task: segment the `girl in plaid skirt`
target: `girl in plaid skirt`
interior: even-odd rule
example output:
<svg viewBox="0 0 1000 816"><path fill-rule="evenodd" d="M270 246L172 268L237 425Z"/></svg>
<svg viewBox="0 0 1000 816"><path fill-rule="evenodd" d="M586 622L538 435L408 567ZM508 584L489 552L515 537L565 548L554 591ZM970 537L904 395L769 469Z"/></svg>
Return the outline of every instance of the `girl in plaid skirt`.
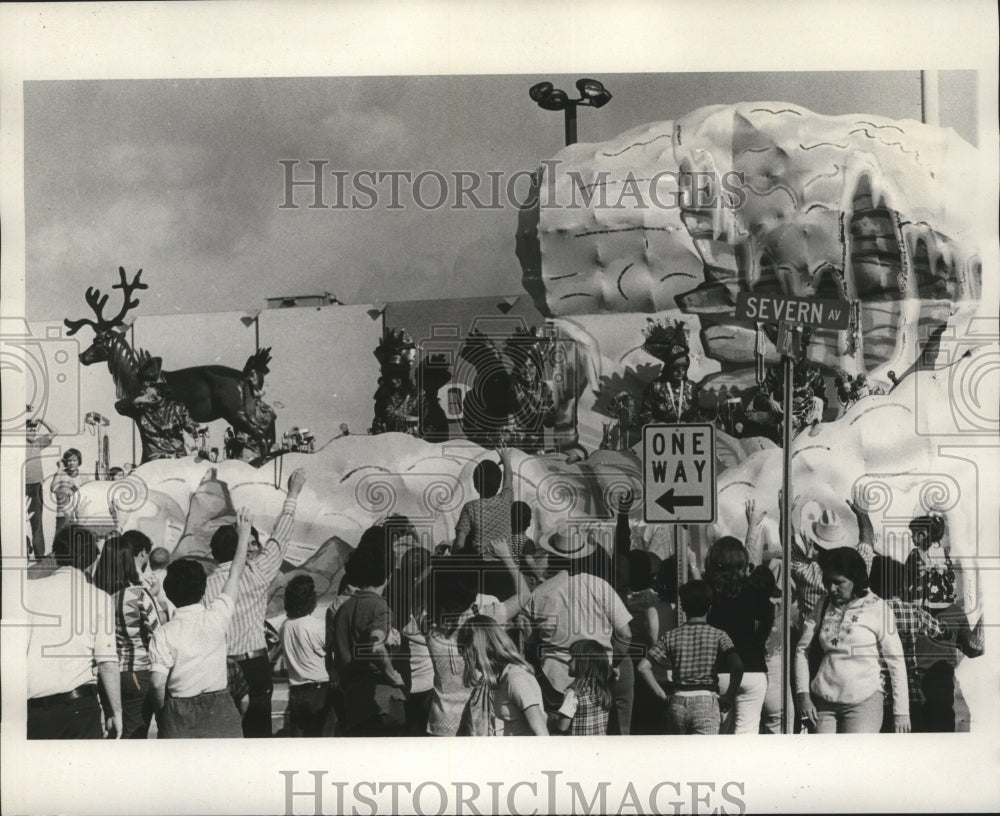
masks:
<svg viewBox="0 0 1000 816"><path fill-rule="evenodd" d="M612 699L611 688L611 665L606 651L600 643L587 639L574 641L569 647L570 660L569 673L574 679L557 714L558 718L557 727L559 731L573 735L606 735Z"/></svg>

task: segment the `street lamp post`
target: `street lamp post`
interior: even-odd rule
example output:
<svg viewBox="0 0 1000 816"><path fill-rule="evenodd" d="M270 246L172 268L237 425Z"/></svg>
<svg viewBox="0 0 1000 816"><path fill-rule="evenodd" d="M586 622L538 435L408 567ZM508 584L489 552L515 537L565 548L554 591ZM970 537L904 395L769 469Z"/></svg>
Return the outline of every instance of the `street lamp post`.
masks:
<svg viewBox="0 0 1000 816"><path fill-rule="evenodd" d="M567 146L577 142L577 107L583 105L598 108L603 107L612 98L612 94L598 80L582 78L575 83L580 95L580 99L570 99L565 91L554 87L551 82L540 82L530 88L529 95L542 109L555 111L562 110L564 114L565 130L565 142Z"/></svg>

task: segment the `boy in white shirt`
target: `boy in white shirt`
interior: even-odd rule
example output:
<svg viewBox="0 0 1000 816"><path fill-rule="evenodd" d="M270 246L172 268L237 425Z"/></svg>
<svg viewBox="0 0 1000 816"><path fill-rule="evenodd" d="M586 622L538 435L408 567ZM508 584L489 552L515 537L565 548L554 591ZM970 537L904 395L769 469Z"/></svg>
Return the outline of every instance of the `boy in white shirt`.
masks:
<svg viewBox="0 0 1000 816"><path fill-rule="evenodd" d="M317 599L314 581L309 575L300 574L291 579L285 588L284 605L288 617L281 628L280 639L288 672L289 688L288 719L290 737L332 736L333 732L329 722L332 703L328 673L325 660L325 644L326 632L324 622L312 615L317 605Z"/></svg>
<svg viewBox="0 0 1000 816"><path fill-rule="evenodd" d="M243 736L241 717L228 690L226 633L233 615L240 580L245 564L253 519L248 509L242 507L237 516L238 541L229 576L219 597L206 608L201 602L205 592L206 577L202 564L192 559L181 559L169 565L163 587L168 598L177 608L173 618L157 629L150 644L151 680L161 724L160 737L165 738L214 738Z"/></svg>

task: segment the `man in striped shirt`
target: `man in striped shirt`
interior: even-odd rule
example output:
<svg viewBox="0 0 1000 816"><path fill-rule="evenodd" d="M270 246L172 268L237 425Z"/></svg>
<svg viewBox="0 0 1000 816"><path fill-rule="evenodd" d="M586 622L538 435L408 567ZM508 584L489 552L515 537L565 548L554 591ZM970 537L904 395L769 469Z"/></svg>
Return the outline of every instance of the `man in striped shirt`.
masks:
<svg viewBox="0 0 1000 816"><path fill-rule="evenodd" d="M232 620L227 633L228 656L240 666L250 690L250 703L243 720L244 737L268 737L272 735L271 716L271 701L273 685L264 632L268 588L278 573L285 553L291 541L297 498L305 482L304 469L294 470L289 479L287 496L272 533L262 548L249 557L242 575ZM228 577L237 541L236 527L228 525L218 529L212 537L211 551L219 567L209 576L203 603L207 606L219 596Z"/></svg>

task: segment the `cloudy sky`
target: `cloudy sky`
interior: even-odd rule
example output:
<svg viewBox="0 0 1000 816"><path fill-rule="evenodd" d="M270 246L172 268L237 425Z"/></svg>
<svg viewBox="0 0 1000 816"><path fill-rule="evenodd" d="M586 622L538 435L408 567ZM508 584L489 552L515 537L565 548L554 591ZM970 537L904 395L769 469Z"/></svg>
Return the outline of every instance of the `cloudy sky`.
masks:
<svg viewBox="0 0 1000 816"><path fill-rule="evenodd" d="M541 111L527 96L530 85L545 78L570 91L576 76L513 75L411 77L28 82L24 85L27 270L26 310L30 321L82 315L83 292L90 283L106 289L117 279L117 266L144 270L143 314L259 308L268 296L329 291L347 303L516 293L522 290L513 240L517 217L513 204L499 210L421 209L404 192L401 209L284 209L284 160L299 160L298 178L312 173L305 161L326 160L326 170L503 173L531 170L562 147L562 114ZM604 109L580 111L579 141L600 141L647 122L674 118L704 105L751 100L792 102L825 114L869 113L898 118L921 118L918 72L879 73L689 74L600 75L615 97ZM941 75L941 121L975 144L975 74L954 72ZM428 180L424 199L436 199L437 185ZM325 203L334 204L335 192L329 177ZM310 191L296 192L300 205L312 202Z"/></svg>

